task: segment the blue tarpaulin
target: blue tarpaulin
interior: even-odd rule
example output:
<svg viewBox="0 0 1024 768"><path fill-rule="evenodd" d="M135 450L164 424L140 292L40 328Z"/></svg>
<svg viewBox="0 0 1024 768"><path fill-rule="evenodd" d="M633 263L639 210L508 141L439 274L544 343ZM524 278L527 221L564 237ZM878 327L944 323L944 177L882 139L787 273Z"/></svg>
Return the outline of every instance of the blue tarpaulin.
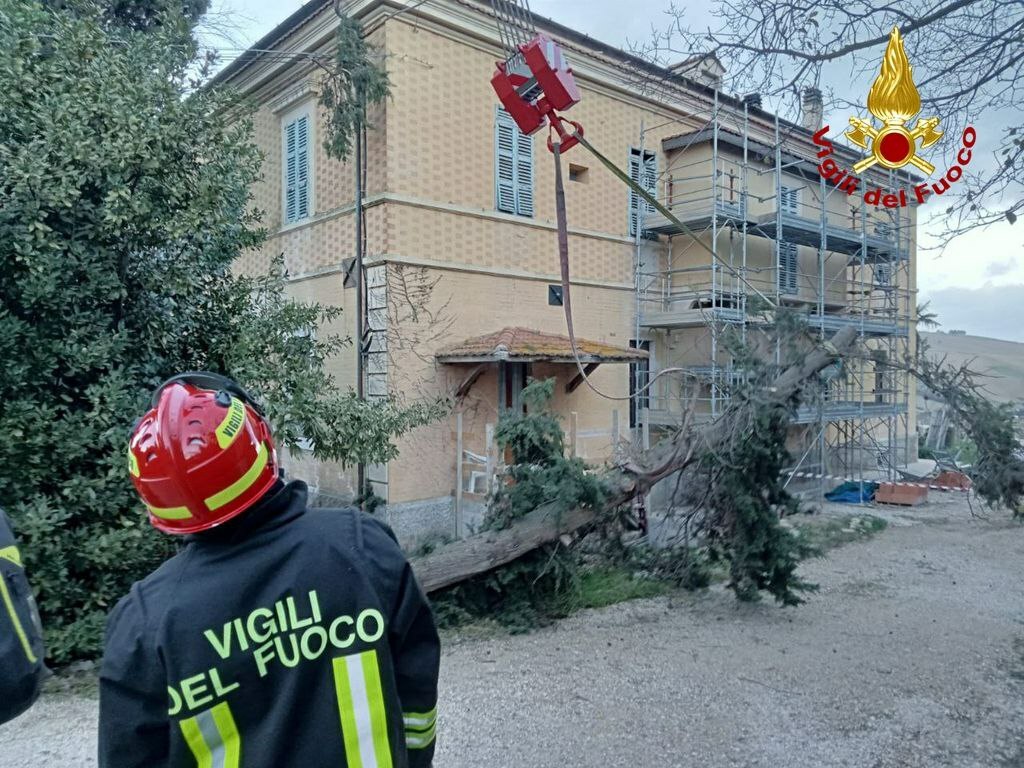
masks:
<svg viewBox="0 0 1024 768"><path fill-rule="evenodd" d="M846 482L831 491L825 494L825 498L830 501L844 503L859 504L869 502L874 499L875 493L878 487L878 483L872 482Z"/></svg>

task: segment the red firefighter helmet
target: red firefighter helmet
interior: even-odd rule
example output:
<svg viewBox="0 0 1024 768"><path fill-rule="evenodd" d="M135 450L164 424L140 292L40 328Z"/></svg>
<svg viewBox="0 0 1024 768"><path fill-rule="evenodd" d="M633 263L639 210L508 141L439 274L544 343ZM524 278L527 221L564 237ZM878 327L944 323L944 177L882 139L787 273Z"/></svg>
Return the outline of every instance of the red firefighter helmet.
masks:
<svg viewBox="0 0 1024 768"><path fill-rule="evenodd" d="M163 383L154 393L150 409L135 426L128 445L129 470L132 481L148 510L151 524L161 531L177 534L189 534L211 529L237 516L261 499L279 477L279 466L269 427L259 404L237 384L228 378L207 372L191 372L176 376Z"/></svg>

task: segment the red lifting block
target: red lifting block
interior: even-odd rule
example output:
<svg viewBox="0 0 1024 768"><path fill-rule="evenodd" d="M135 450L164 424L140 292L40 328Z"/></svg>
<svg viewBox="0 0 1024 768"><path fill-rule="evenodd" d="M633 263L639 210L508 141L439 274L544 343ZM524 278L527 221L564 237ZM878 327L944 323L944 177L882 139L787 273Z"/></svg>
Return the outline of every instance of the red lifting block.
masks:
<svg viewBox="0 0 1024 768"><path fill-rule="evenodd" d="M556 113L569 108L579 102L580 96L571 69L559 45L544 35L539 35L527 43L519 46L517 53L506 61L497 63L497 69L492 77L491 83L503 106L524 134L531 135L548 122L562 135L562 146L564 150L577 142L575 138L568 139L561 127L561 120Z"/></svg>

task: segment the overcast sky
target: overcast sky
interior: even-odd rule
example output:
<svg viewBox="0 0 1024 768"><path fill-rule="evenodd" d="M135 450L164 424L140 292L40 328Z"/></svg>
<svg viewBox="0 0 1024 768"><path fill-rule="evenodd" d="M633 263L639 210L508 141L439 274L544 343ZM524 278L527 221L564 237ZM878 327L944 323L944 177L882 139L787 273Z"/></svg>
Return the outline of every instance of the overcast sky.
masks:
<svg viewBox="0 0 1024 768"><path fill-rule="evenodd" d="M1024 342L1024 221L1015 226L1004 224L964 236L950 245L941 257L927 250L919 250L918 279L921 301L930 301L930 308L937 313L943 329L963 329L969 333ZM664 28L669 0L631 0L628 4L617 0L529 0L532 10L608 43L625 48L628 40L646 40L652 27ZM223 49L225 59L234 58L238 50L252 44L303 4L298 0L213 0L212 11L217 27L227 29L226 35L206 35L206 44ZM690 18L697 20L697 10L708 5L707 0L688 3ZM922 242L927 242L930 227L922 215ZM845 116L834 116L832 124L845 123ZM483 72L481 82L486 83L490 75Z"/></svg>

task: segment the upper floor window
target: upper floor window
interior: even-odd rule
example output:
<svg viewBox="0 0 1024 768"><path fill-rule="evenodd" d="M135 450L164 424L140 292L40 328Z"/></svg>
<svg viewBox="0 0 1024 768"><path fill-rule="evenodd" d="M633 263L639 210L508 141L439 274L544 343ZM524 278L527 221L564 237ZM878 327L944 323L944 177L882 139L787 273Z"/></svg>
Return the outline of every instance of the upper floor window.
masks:
<svg viewBox="0 0 1024 768"><path fill-rule="evenodd" d="M800 196L800 187L794 187L782 186L780 190L780 199L779 203L780 209L784 212L794 214L799 214Z"/></svg>
<svg viewBox="0 0 1024 768"><path fill-rule="evenodd" d="M792 295L797 293L798 284L799 256L798 247L795 243L781 242L777 245L779 249L778 280L779 293Z"/></svg>
<svg viewBox="0 0 1024 768"><path fill-rule="evenodd" d="M629 163L630 178L639 185L652 196L656 196L657 180L657 156L653 150L641 150L637 148L630 148ZM641 216L654 212L655 208L643 200L635 191L629 189L629 234L635 237L641 222Z"/></svg>
<svg viewBox="0 0 1024 768"><path fill-rule="evenodd" d="M629 365L629 389L630 397L629 410L630 428L640 427L641 422L640 417L644 409L650 408L650 392L647 388L650 382L650 358L639 360ZM641 340L631 339L629 344L630 348L636 348L651 352L651 342L647 340Z"/></svg>
<svg viewBox="0 0 1024 768"><path fill-rule="evenodd" d="M513 214L532 217L534 213L533 181L534 171L533 139L522 133L509 114L503 109L499 107L496 112L495 127L495 207L500 211Z"/></svg>
<svg viewBox="0 0 1024 768"><path fill-rule="evenodd" d="M283 126L283 222L288 224L311 216L312 201L310 172L311 160L311 116L306 113L285 120Z"/></svg>
<svg viewBox="0 0 1024 768"><path fill-rule="evenodd" d="M890 286L892 283L893 272L891 263L884 262L880 262L874 265L874 272L875 282L880 286Z"/></svg>

